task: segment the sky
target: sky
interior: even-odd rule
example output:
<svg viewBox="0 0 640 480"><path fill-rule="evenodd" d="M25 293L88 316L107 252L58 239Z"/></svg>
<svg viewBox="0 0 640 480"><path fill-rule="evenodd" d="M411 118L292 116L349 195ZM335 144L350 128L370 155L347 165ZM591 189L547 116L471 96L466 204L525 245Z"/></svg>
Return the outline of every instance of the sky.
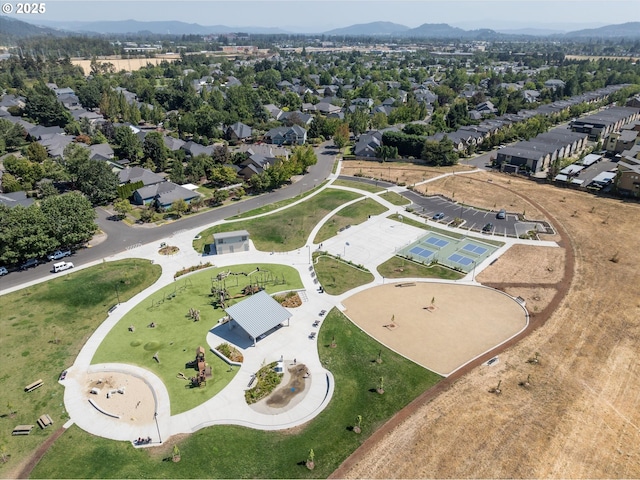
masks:
<svg viewBox="0 0 640 480"><path fill-rule="evenodd" d="M503 29L541 28L567 31L640 20L640 0L398 0L155 0L112 0L108 1L82 0L47 0L45 14L38 14L42 20L70 21L124 20L157 21L176 20L203 25L252 26L278 27L295 32L314 33L355 24L383 21L398 23L413 28L425 23L444 23L466 29L481 28ZM36 23L38 19L32 13L31 18L14 14L14 18ZM0 0L0 2L17 4L16 0Z"/></svg>

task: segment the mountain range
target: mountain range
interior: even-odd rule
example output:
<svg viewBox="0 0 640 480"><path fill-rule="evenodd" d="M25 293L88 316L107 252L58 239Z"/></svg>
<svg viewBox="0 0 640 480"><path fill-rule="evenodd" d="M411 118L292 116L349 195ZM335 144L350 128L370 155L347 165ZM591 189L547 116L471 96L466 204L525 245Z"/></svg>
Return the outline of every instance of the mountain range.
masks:
<svg viewBox="0 0 640 480"><path fill-rule="evenodd" d="M249 26L233 27L222 25L205 26L195 23L189 23L178 21L156 21L146 22L134 20L116 21L52 21L33 19L39 25L34 25L4 16L0 16L0 34L15 38L37 35L66 35L76 33L89 35L148 34L194 35L219 34L242 32L255 34L298 35L297 33L274 27L253 27ZM500 31L488 29L467 30L445 24L432 24L426 23L415 28L411 28L404 25L382 21L350 26L317 33L327 36L370 36L416 38L439 38L491 40L516 36L567 38L640 38L640 21L560 33L556 31L528 29Z"/></svg>

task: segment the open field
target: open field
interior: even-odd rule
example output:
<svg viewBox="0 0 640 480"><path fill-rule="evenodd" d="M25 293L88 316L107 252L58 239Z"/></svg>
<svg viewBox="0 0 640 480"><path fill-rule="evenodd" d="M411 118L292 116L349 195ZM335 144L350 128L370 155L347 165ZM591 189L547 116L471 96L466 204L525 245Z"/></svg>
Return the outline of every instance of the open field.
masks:
<svg viewBox="0 0 640 480"><path fill-rule="evenodd" d="M566 233L566 266L574 266L570 253L575 253L575 267L557 287L560 294L568 287L567 294L555 311L532 312L533 332L500 354L499 362L490 367L479 365L464 376L436 391L437 395L426 394L416 408L403 413L397 422L388 424L373 441L351 458L335 475L348 478L639 478L640 471L640 411L638 407L640 387L638 351L640 340L640 303L638 295L638 280L640 239L637 234L637 220L640 216L640 205L513 178L510 187L548 211L553 224ZM486 391L496 385L500 379L502 383L500 397ZM534 366L526 362L536 352L540 352L540 363ZM531 387L526 389L517 385L531 374ZM532 265L518 264L524 271ZM510 261L519 264L514 255ZM518 292L505 285L507 291Z"/></svg>
<svg viewBox="0 0 640 480"><path fill-rule="evenodd" d="M162 269L146 260L127 260L116 262L107 262L91 268L74 272L0 297L0 348L2 360L0 364L0 378L2 382L2 402L0 406L0 445L5 445L10 458L6 464L0 463L0 478L16 478L23 462L69 418L62 403L63 387L57 381L61 372L72 364L87 339L106 318L108 309L117 303L116 287L122 303L157 281ZM20 424L35 424L38 417L45 413L50 415L55 423L44 431L36 427L28 437L11 437L13 427ZM24 393L24 387L38 379L44 380L43 386L29 393Z"/></svg>
<svg viewBox="0 0 640 480"><path fill-rule="evenodd" d="M470 170L472 168L466 165L457 165L450 167L430 167L411 163L399 162L388 162L352 160L342 161L341 175L350 176L361 175L365 177L375 178L396 183L403 183L409 185L447 173Z"/></svg>
<svg viewBox="0 0 640 480"><path fill-rule="evenodd" d="M171 56L164 56L153 58L133 58L103 57L98 58L98 63L112 63L117 73L122 70L129 71L135 71L147 66L149 64L156 66L164 61L173 62L180 59L180 56L178 54ZM81 59L71 59L71 63L82 68L85 74L88 75L91 71L91 60Z"/></svg>
<svg viewBox="0 0 640 480"><path fill-rule="evenodd" d="M475 279L481 283L520 283L543 284L554 284L560 281L564 275L565 249L553 247L543 247L523 245L514 245L494 263L477 275Z"/></svg>
<svg viewBox="0 0 640 480"><path fill-rule="evenodd" d="M228 364L209 351L206 339L208 333L225 314L224 309L211 307L214 299L211 294L212 278L221 272L254 273L250 275L231 275L218 285L226 289L231 296L239 295L242 288L270 278L287 282L275 284L268 282L264 285L268 293L303 288L298 272L290 266L272 264L244 265L221 268L211 268L179 279L141 302L119 321L102 342L92 360L92 364L107 363L127 363L145 368L159 377L167 388L171 403L171 414L175 415L191 409L219 393L235 375L237 371L229 371ZM207 352L206 360L212 368L213 378L208 380L206 388L185 389L186 381L175 376L181 371L188 377L195 375L196 371L186 369L185 364L195 359L195 349L202 345ZM201 312L200 320L195 322L189 316L190 307ZM245 298L241 296L227 303L231 305ZM156 362L152 356L157 352L162 362ZM155 327L148 328L153 321ZM134 331L129 331L129 327L133 327Z"/></svg>
<svg viewBox="0 0 640 480"><path fill-rule="evenodd" d="M385 190L385 188L361 182L348 180L336 179L331 185L338 186L343 186L362 190L374 193L381 192Z"/></svg>
<svg viewBox="0 0 640 480"><path fill-rule="evenodd" d="M173 437L161 447L136 449L128 442L118 442L94 437L74 426L58 439L36 467L29 478L325 478L355 449L384 422L423 391L441 380L439 376L394 353L363 333L337 310L333 308L322 323L318 335L318 345L321 362L333 373L338 388L327 408L309 423L286 431L261 431L235 426L217 426L205 428L191 435ZM315 453L316 470L310 471L303 464L311 447ZM182 460L178 463L162 460L169 457L175 443L180 447ZM357 415L363 415L362 432L359 436L350 429L355 423ZM384 377L385 392L382 396L374 391L380 376ZM380 365L374 361L380 351L383 361ZM335 336L336 348L328 347Z"/></svg>
<svg viewBox="0 0 640 480"><path fill-rule="evenodd" d="M392 191L388 191L380 195L380 197L386 200L395 205L401 206L410 204L412 202L398 193Z"/></svg>

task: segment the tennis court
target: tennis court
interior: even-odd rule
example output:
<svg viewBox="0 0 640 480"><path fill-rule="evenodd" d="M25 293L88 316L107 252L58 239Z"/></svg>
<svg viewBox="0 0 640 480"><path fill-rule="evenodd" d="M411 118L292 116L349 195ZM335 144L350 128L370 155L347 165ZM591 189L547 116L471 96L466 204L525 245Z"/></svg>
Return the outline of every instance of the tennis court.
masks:
<svg viewBox="0 0 640 480"><path fill-rule="evenodd" d="M471 237L454 238L441 233L429 232L428 234L398 251L398 255L425 264L435 262L442 265L467 273L495 252L499 247Z"/></svg>

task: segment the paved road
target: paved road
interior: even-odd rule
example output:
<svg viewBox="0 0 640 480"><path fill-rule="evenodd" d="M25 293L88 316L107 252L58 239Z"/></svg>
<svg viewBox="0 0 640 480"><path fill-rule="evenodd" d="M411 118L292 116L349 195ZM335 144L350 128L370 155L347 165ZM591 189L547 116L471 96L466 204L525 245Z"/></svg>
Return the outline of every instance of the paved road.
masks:
<svg viewBox="0 0 640 480"><path fill-rule="evenodd" d="M309 168L309 172L296 182L281 189L203 213L185 217L179 221L169 223L158 227L144 225L131 227L122 222L108 220L109 213L99 207L97 211L97 224L107 235L107 239L91 248L80 250L65 260L73 262L76 267L88 263L119 253L134 245L164 240L181 231L205 226L232 216L269 204L294 197L312 189L323 181L331 174L337 150L330 148L330 141L315 149L318 159L317 164ZM0 291L50 275L51 263L45 263L26 271L15 271L0 278Z"/></svg>

